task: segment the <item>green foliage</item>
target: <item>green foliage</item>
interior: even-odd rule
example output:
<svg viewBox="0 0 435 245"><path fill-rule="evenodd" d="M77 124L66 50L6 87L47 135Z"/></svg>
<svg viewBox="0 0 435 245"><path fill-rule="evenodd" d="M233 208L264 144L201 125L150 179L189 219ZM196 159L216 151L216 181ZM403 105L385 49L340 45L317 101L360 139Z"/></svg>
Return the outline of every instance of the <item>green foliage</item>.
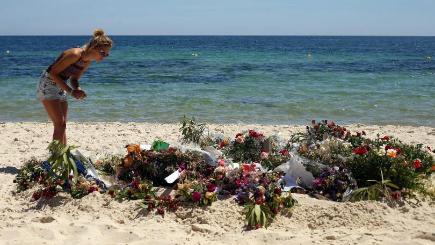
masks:
<svg viewBox="0 0 435 245"><path fill-rule="evenodd" d="M346 168L352 173L352 177L356 180L359 187L367 187L372 185L371 180L382 181L381 171L384 176L401 189L410 189L416 191L423 192L425 187L422 182L431 172L431 168L434 163L433 158L427 150L423 148L422 144L413 145L404 143L389 136L379 137L373 140L365 137L364 131L353 134L344 127L339 126L334 123L324 120L318 123L313 121L311 126L307 126L306 132L293 135L292 140L300 143L300 147L297 149L300 154L308 158L330 166L338 166ZM319 171L313 168L316 176ZM307 169L311 170L311 166L307 166Z"/></svg>
<svg viewBox="0 0 435 245"><path fill-rule="evenodd" d="M368 180L383 181L379 173L382 171L385 178L390 180L397 185L400 189L404 188L418 191L422 191L424 188L422 181L425 175L429 175L430 173L433 162L433 158L428 152L423 149L422 145L412 145L403 143L396 139L382 140L378 138L368 144L370 148L366 154L355 154L353 158L350 158L346 165L352 173L354 178L358 181L358 186L363 187L369 185ZM389 156L386 152L386 149L390 149L395 152L398 152ZM421 162L421 167L417 167L413 164L417 160Z"/></svg>
<svg viewBox="0 0 435 245"><path fill-rule="evenodd" d="M285 155L278 153L271 153L273 154L269 154L267 158L263 159L261 159L261 164L265 169L272 170L284 163L290 159L290 155Z"/></svg>
<svg viewBox="0 0 435 245"><path fill-rule="evenodd" d="M123 161L123 156L117 155L109 155L111 156L107 156L102 159L97 161L95 164L96 169L102 172L103 174L108 175L115 175L117 167L122 165Z"/></svg>
<svg viewBox="0 0 435 245"><path fill-rule="evenodd" d="M137 180L133 180L129 185L124 188L120 189L112 189L115 199L119 201L128 200L137 200L146 198L155 197L156 195L155 191L153 189L153 184L151 181L145 180L141 181Z"/></svg>
<svg viewBox="0 0 435 245"><path fill-rule="evenodd" d="M194 117L191 118L193 119L189 119L185 116L184 116L181 122L182 126L180 127L180 131L182 134L182 141L185 143L191 143L200 144L203 137L204 132L207 126L203 123L198 123L196 122Z"/></svg>
<svg viewBox="0 0 435 245"><path fill-rule="evenodd" d="M373 200L377 201L381 201L382 200L387 202L388 203L393 203L394 201L391 189L399 190L399 187L391 182L391 180L384 180L381 171L381 176L382 180L380 181L371 181L369 182L374 182L376 183L367 187L360 188L352 192L350 199L352 201Z"/></svg>
<svg viewBox="0 0 435 245"><path fill-rule="evenodd" d="M51 166L51 171L55 174L62 177L64 181L69 181L69 176L72 170L74 176L73 181L77 180L78 173L76 164L73 158L74 157L70 151L77 147L65 145L56 140L54 140L49 144L48 148L51 154L47 161Z"/></svg>
<svg viewBox="0 0 435 245"><path fill-rule="evenodd" d="M245 217L245 221L247 225L248 228L252 229L256 229L262 227L267 228L273 219L273 215L268 206L264 204L258 205L260 204L247 204L244 209Z"/></svg>
<svg viewBox="0 0 435 245"><path fill-rule="evenodd" d="M41 166L42 162L32 158L32 159L24 163L24 165L19 171L17 175L14 180L14 183L18 184L17 185L17 192L21 192L26 190L30 188L36 184L39 181L46 177L47 173L46 172Z"/></svg>
<svg viewBox="0 0 435 245"><path fill-rule="evenodd" d="M153 184L167 186L168 184L164 179L178 169L187 163L192 166L196 166L196 164L206 165L201 155L194 152L186 152L184 153L177 149L173 148L168 148L167 150L157 151L150 150L141 152L141 160L135 160L131 166L120 168L118 175L118 179L126 181L132 181L134 177L138 176L142 179L147 179L155 183Z"/></svg>

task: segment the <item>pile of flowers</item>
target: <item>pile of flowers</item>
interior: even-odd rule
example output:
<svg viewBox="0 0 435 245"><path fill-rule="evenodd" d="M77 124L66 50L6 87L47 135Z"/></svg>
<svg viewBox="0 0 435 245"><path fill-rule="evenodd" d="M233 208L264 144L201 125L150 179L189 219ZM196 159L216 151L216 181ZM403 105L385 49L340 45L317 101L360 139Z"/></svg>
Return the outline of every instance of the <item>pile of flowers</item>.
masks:
<svg viewBox="0 0 435 245"><path fill-rule="evenodd" d="M236 134L233 141L223 140L219 145L219 147L223 152L226 157L231 159L236 162L254 162L259 163L266 169L272 170L276 167L289 160L290 156L288 149L279 146L278 141L276 137L265 137L263 133L253 130L249 130L244 132Z"/></svg>
<svg viewBox="0 0 435 245"><path fill-rule="evenodd" d="M293 135L292 140L297 143L297 151L303 156L309 159L318 161L327 166L327 168L319 171L312 171L316 178L313 184L313 189L323 195L327 193L328 197L335 201L337 196L342 198L345 192L353 189L370 187L388 181L389 185L383 185L386 193L391 193L395 196L402 196L414 191L425 194L425 181L434 169L434 163L430 148L421 144L415 145L406 144L390 136L379 136L375 139L368 139L364 131L353 133L345 128L325 120L318 123L312 120L312 125L307 127L306 132ZM379 200L387 198L380 191L378 195L358 195L362 198ZM338 179L340 184L334 184L331 189L330 183L338 183L330 179ZM324 181L326 173L329 181Z"/></svg>
<svg viewBox="0 0 435 245"><path fill-rule="evenodd" d="M207 206L222 198L234 197L238 204L243 205L248 230L268 226L281 211L291 209L296 203L290 192L283 192L285 184L283 172L279 172L276 167L290 160L297 154L309 161L303 165L314 177L313 183L304 186L311 194L319 194L333 201L384 200L390 202L403 199L414 191L423 192L428 189L424 181L434 170L434 164L430 149L422 146L405 144L389 135L373 139L365 138L365 132L352 133L346 128L324 120L306 127L306 132L293 135L289 141L283 144L275 137L267 137L261 132L250 130L236 134L234 138L211 137L209 133L205 136L206 128L205 124L198 124L192 120L185 119L180 130L186 143L196 143L204 148L212 148L221 152L215 165L207 163L204 155L197 151L182 151L161 140L156 140L148 151L135 144L127 145L125 156L109 156L96 162L95 166L100 173L113 179L114 183L109 189L100 181L86 176L86 170L80 162L70 151L73 147L61 145L58 141L49 145L51 156L47 162L41 162L33 159L25 163L16 178L17 192L36 187L40 188L33 195L33 200L50 198L61 192L70 193L72 197L79 198L96 191L108 194L118 201L141 200L140 209L146 213L155 212L163 216L166 211L176 211L180 205ZM170 188L170 195L158 195L156 187Z"/></svg>

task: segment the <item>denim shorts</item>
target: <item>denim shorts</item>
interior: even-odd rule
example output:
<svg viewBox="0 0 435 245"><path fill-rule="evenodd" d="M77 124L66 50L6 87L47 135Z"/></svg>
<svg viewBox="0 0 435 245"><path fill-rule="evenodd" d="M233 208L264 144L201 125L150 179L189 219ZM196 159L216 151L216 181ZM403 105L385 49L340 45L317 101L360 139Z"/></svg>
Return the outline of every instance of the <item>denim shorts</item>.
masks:
<svg viewBox="0 0 435 245"><path fill-rule="evenodd" d="M56 85L56 84L49 76L48 72L44 71L42 72L37 88L37 96L41 101L44 100L55 100L66 101L67 99L67 93Z"/></svg>

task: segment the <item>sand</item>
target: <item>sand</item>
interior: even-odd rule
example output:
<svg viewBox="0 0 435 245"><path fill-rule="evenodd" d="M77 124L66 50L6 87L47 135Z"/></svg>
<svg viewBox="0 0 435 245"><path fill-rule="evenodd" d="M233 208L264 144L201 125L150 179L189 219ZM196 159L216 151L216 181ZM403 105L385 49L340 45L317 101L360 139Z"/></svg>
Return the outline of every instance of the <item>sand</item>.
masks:
<svg viewBox="0 0 435 245"><path fill-rule="evenodd" d="M30 202L31 190L13 196L14 185L13 180L18 170L24 162L32 157L43 159L47 157L46 147L51 139L52 127L50 123L0 123L0 244L250 244L421 244L435 244L435 203L427 201L416 205L407 205L397 208L392 208L377 202L339 203L314 199L305 195L295 194L298 204L291 212L279 216L268 229L245 231L243 225L242 207L236 205L232 199L221 200L206 208L182 208L175 213L166 213L164 217L156 215L142 216L137 209L139 201L132 201L120 203L103 194L93 193L79 200L74 200L66 194L62 194L47 202L41 203ZM179 141L180 135L177 124L132 123L69 123L67 129L69 144L77 145L85 152L99 155L124 153L124 146L129 143L151 143L156 138L161 138L174 143ZM382 135L393 135L408 143L420 143L435 147L435 128L405 126L347 125L350 130L357 131L365 130L370 137L374 137L378 132ZM304 130L304 126L266 125L210 125L210 128L222 130L227 135L232 135L244 129L257 129L268 135L280 133L286 139L292 133Z"/></svg>

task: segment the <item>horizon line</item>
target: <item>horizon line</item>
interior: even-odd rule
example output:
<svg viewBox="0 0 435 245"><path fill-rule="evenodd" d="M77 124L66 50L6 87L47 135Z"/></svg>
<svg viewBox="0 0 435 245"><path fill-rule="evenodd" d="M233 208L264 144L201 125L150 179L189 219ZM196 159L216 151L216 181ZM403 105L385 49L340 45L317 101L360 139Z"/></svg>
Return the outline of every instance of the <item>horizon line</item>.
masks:
<svg viewBox="0 0 435 245"><path fill-rule="evenodd" d="M289 35L283 34L271 34L273 35L265 34L108 34L108 36L149 36L153 37L160 36L183 36L190 37L194 36L203 37L232 37L230 36L239 37L435 37L435 34L431 35L346 35L336 34L332 35L330 34L326 35L318 34L293 34ZM21 37L30 36L28 37L35 36L48 36L46 37L55 36L93 36L90 34L0 34L0 37L6 37L23 36Z"/></svg>

